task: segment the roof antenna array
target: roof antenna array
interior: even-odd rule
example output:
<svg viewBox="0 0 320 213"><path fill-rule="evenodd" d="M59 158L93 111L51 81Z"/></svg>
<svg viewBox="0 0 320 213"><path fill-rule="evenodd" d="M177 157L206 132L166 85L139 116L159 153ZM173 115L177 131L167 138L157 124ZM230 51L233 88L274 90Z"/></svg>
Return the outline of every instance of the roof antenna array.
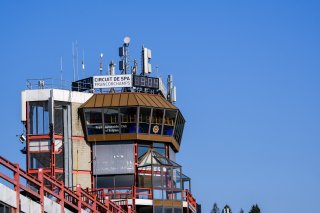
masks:
<svg viewBox="0 0 320 213"><path fill-rule="evenodd" d="M102 75L103 69L103 53L101 53L100 56L100 65L99 72L100 70L100 75Z"/></svg>
<svg viewBox="0 0 320 213"><path fill-rule="evenodd" d="M173 77L172 75L168 75L167 84L168 95L167 100L171 102L172 103L176 102L176 88L177 87L173 86Z"/></svg>
<svg viewBox="0 0 320 213"><path fill-rule="evenodd" d="M121 60L119 62L119 69L121 72L121 74L128 74L128 48L131 40L130 37L126 36L124 39L124 41L123 46L119 48L119 55L121 58Z"/></svg>
<svg viewBox="0 0 320 213"><path fill-rule="evenodd" d="M152 71L152 67L150 63L149 63L152 57L151 50L142 46L142 75L149 75Z"/></svg>

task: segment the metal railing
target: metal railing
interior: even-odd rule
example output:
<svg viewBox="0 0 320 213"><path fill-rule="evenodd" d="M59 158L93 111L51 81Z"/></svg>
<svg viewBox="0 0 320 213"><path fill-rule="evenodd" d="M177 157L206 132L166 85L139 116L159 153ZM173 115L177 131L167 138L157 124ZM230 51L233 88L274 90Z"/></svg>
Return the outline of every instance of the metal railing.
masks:
<svg viewBox="0 0 320 213"><path fill-rule="evenodd" d="M31 199L39 203L41 207L41 212L44 212L44 196L60 204L63 213L65 207L71 210L81 212L81 209L94 213L100 212L104 212L131 213L131 207L129 207L127 211L120 206L110 201L108 197L105 197L102 202L94 195L84 190L78 185L76 186L76 190L74 191L64 186L63 182L58 181L43 173L43 169L39 169L37 174L34 176L29 175L16 164L12 163L6 159L0 156L0 180L4 181L6 185L12 185L13 189L16 193L16 212L20 212L20 194L27 195ZM7 175L1 171L6 170Z"/></svg>

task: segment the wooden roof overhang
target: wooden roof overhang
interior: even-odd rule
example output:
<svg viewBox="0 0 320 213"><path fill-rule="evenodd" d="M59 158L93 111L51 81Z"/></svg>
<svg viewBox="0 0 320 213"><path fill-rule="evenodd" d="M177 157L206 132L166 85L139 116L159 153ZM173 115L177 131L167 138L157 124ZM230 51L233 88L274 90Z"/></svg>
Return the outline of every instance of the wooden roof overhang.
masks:
<svg viewBox="0 0 320 213"><path fill-rule="evenodd" d="M132 92L125 92L121 93L114 93L98 94L94 94L88 101L83 104L80 108L97 108L114 107L137 106L144 106L149 107L169 109L173 109L177 110L178 108L171 103L164 99L161 95L155 94L142 93Z"/></svg>

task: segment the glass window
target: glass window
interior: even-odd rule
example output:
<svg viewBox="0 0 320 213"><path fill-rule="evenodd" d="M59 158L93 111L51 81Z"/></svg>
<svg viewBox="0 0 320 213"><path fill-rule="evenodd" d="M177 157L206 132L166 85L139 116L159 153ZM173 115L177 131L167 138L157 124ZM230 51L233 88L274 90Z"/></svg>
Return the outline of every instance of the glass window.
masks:
<svg viewBox="0 0 320 213"><path fill-rule="evenodd" d="M181 187L181 174L180 176L181 172L180 169L173 169L173 188L175 188L180 189Z"/></svg>
<svg viewBox="0 0 320 213"><path fill-rule="evenodd" d="M162 183L161 167L155 166L153 166L153 187L158 187L158 188L162 186L162 185L161 181Z"/></svg>
<svg viewBox="0 0 320 213"><path fill-rule="evenodd" d="M163 110L161 109L153 109L152 116L151 129L150 133L152 134L156 134L161 135L163 119Z"/></svg>
<svg viewBox="0 0 320 213"><path fill-rule="evenodd" d="M171 110L166 110L165 113L164 125L163 134L164 135L172 136L173 134L173 133L175 122L177 111Z"/></svg>
<svg viewBox="0 0 320 213"><path fill-rule="evenodd" d="M130 187L134 185L134 175L115 175L115 187Z"/></svg>
<svg viewBox="0 0 320 213"><path fill-rule="evenodd" d="M161 206L155 206L154 209L155 207L155 211L153 212L158 213L162 213L163 209L163 207Z"/></svg>
<svg viewBox="0 0 320 213"><path fill-rule="evenodd" d="M117 108L108 108L104 110L104 128L105 134L118 134L120 133L119 124L119 109Z"/></svg>
<svg viewBox="0 0 320 213"><path fill-rule="evenodd" d="M151 169L151 166L144 166L146 167L138 168L138 186L142 188L148 188L152 187Z"/></svg>
<svg viewBox="0 0 320 213"><path fill-rule="evenodd" d="M113 176L96 176L96 180L97 188L110 188L114 187L114 180Z"/></svg>
<svg viewBox="0 0 320 213"><path fill-rule="evenodd" d="M174 208L174 213L182 213L182 208Z"/></svg>
<svg viewBox="0 0 320 213"><path fill-rule="evenodd" d="M181 114L182 113L179 113L177 119L174 135L175 138L178 143L180 144L181 142L183 132L185 121Z"/></svg>
<svg viewBox="0 0 320 213"><path fill-rule="evenodd" d="M145 154L149 149L150 148L146 145L139 145L138 148L138 158L139 158Z"/></svg>
<svg viewBox="0 0 320 213"><path fill-rule="evenodd" d="M35 135L49 134L49 117L48 106L48 102L44 101L42 102L29 102L29 119L30 117L29 126L29 133Z"/></svg>
<svg viewBox="0 0 320 213"><path fill-rule="evenodd" d="M139 118L139 131L137 132L142 133L147 133L147 134L149 133L149 129L151 113L151 109L149 108L145 108L141 107L140 109Z"/></svg>
<svg viewBox="0 0 320 213"><path fill-rule="evenodd" d="M164 207L164 213L172 213L173 211L171 210L174 210L170 207L166 207L165 209Z"/></svg>
<svg viewBox="0 0 320 213"><path fill-rule="evenodd" d="M86 124L93 124L102 123L102 110L100 109L88 109L90 110L86 110L85 115Z"/></svg>
<svg viewBox="0 0 320 213"><path fill-rule="evenodd" d="M133 107L129 107L131 108L121 108L120 110L121 128L121 133L136 133L137 119L137 108Z"/></svg>
<svg viewBox="0 0 320 213"><path fill-rule="evenodd" d="M100 109L90 109L85 111L85 120L87 128L88 134L88 135L92 135L103 134L102 117L102 110Z"/></svg>
<svg viewBox="0 0 320 213"><path fill-rule="evenodd" d="M153 192L153 199L162 199L162 190L158 189L154 189Z"/></svg>
<svg viewBox="0 0 320 213"><path fill-rule="evenodd" d="M63 110L62 106L55 106L54 109L54 128L55 134L63 134L63 125L64 127L63 122L64 124L63 119Z"/></svg>
<svg viewBox="0 0 320 213"><path fill-rule="evenodd" d="M134 182L134 175L112 175L110 176L97 176L97 188L105 188L122 187L129 187L133 186Z"/></svg>
<svg viewBox="0 0 320 213"><path fill-rule="evenodd" d="M50 162L51 156L49 152L42 152L38 153L30 153L30 161L29 159L30 165L30 169L47 168L51 167L50 166Z"/></svg>

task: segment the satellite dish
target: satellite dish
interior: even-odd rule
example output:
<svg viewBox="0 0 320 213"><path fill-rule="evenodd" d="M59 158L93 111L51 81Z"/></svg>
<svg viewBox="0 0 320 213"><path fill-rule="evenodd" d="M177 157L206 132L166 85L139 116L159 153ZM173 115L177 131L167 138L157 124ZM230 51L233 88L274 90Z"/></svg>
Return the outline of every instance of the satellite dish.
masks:
<svg viewBox="0 0 320 213"><path fill-rule="evenodd" d="M126 36L124 39L124 43L128 45L129 44L131 40L130 37Z"/></svg>

